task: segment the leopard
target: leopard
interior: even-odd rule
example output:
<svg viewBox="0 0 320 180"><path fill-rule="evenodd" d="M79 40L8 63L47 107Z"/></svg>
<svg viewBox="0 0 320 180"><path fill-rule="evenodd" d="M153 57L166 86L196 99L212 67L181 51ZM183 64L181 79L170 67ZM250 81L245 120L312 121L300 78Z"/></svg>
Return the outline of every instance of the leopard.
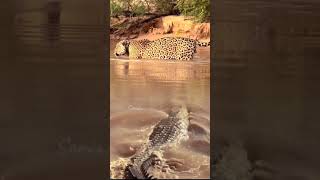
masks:
<svg viewBox="0 0 320 180"><path fill-rule="evenodd" d="M193 59L194 55L197 51L197 46L204 47L210 46L210 42L201 42L197 40L189 38L181 37L164 37L152 41L147 39L135 40L122 40L117 43L113 53L116 57L125 55L129 56L129 59L151 59L172 60L185 61L189 61Z"/></svg>

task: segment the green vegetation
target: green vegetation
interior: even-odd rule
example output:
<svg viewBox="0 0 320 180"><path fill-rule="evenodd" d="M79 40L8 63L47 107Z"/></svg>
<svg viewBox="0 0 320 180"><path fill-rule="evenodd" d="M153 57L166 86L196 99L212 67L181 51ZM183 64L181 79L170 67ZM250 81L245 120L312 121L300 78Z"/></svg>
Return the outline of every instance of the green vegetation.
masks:
<svg viewBox="0 0 320 180"><path fill-rule="evenodd" d="M210 16L210 1L208 0L177 0L177 6L180 12L185 15L190 16L194 16L197 21L200 22L204 22L209 20Z"/></svg>
<svg viewBox="0 0 320 180"><path fill-rule="evenodd" d="M132 10L135 15L139 16L143 15L147 12L146 7L142 4L135 4L133 5L132 6Z"/></svg>
<svg viewBox="0 0 320 180"><path fill-rule="evenodd" d="M111 16L117 16L121 15L132 16L139 16L147 14L145 13L168 14L174 14L177 12L187 16L194 16L196 21L200 22L204 22L209 20L210 16L210 0L111 0L110 2L111 12Z"/></svg>
<svg viewBox="0 0 320 180"><path fill-rule="evenodd" d="M150 0L151 4L154 4L156 8L155 9L158 13L165 14L169 13L167 14L173 13L176 9L176 0Z"/></svg>
<svg viewBox="0 0 320 180"><path fill-rule="evenodd" d="M113 17L122 15L129 16L139 16L143 15L148 11L146 6L144 2L141 0L110 0L111 16Z"/></svg>
<svg viewBox="0 0 320 180"><path fill-rule="evenodd" d="M110 1L111 16L117 16L121 15L121 12L122 14L123 9L119 4L114 2L115 1Z"/></svg>

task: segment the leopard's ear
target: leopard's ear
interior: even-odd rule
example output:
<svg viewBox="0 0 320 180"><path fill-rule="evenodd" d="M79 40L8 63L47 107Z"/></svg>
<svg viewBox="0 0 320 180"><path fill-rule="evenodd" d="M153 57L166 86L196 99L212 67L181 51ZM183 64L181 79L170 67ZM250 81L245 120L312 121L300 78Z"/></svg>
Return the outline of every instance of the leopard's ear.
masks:
<svg viewBox="0 0 320 180"><path fill-rule="evenodd" d="M127 40L123 40L122 42L123 46L128 47L130 43L130 41L126 39Z"/></svg>

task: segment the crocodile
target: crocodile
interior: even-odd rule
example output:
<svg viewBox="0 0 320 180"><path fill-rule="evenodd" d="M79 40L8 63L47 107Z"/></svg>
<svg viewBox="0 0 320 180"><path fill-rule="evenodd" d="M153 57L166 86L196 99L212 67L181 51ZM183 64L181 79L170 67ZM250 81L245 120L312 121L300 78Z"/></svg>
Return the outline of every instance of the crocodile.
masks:
<svg viewBox="0 0 320 180"><path fill-rule="evenodd" d="M125 166L124 175L124 179L157 179L157 173L160 167L161 172L166 165L170 166L170 162L166 161L162 163L157 153L165 147L171 144L179 143L184 136L189 132L191 141L193 137L191 131L197 131L201 134L209 134L203 129L202 129L193 122L193 118L200 119L192 113L192 107L188 106L188 110L185 106L181 107L176 109L169 109L168 117L161 120L156 124L144 145L132 156L131 161ZM210 157L213 159L212 168L212 179L217 180L268 180L274 179L275 172L271 165L265 161L257 159L258 160L249 159L247 150L241 142L224 139L213 139L213 156ZM167 105L166 107L172 107Z"/></svg>
<svg viewBox="0 0 320 180"><path fill-rule="evenodd" d="M187 132L188 134L189 118L189 114L186 106L182 106L178 107L173 107L169 113L167 118L160 120L158 124L156 124L147 141L131 159L131 163L126 166L124 176L125 179L157 179L148 173L148 169L155 164L154 163L158 157L153 152L158 151L171 144L178 143L183 139L185 139L188 137Z"/></svg>

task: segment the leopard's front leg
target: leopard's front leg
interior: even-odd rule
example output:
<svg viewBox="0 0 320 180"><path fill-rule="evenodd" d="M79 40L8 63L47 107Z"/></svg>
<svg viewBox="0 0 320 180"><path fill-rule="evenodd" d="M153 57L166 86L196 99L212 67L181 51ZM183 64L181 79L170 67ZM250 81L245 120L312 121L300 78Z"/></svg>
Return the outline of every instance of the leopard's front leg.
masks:
<svg viewBox="0 0 320 180"><path fill-rule="evenodd" d="M134 55L129 55L129 59L142 59L142 55L140 54L132 54Z"/></svg>

